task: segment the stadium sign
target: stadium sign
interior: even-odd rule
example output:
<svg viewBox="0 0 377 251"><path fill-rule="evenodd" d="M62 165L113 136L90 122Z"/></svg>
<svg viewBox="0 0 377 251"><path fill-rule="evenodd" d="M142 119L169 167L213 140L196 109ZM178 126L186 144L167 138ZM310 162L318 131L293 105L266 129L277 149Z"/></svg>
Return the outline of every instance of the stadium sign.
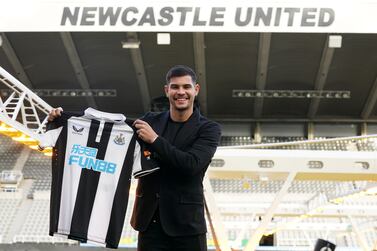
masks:
<svg viewBox="0 0 377 251"><path fill-rule="evenodd" d="M225 0L217 1L181 1L109 0L12 0L1 3L0 12L0 31L134 31L205 32L308 32L331 33L377 33L377 0L364 0L326 1L320 0L316 1L302 0L295 1L283 0L274 0L268 1L256 0L252 1L238 0L229 1Z"/></svg>

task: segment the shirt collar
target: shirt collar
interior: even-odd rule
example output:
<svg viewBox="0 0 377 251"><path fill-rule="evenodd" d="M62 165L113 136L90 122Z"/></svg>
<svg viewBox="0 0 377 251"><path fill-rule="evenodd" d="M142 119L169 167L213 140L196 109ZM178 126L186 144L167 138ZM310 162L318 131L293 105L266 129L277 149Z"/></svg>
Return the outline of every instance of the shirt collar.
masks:
<svg viewBox="0 0 377 251"><path fill-rule="evenodd" d="M117 113L110 113L99 111L90 107L86 109L84 113L86 117L100 119L108 120L113 121L125 121L126 119L126 118L123 114Z"/></svg>

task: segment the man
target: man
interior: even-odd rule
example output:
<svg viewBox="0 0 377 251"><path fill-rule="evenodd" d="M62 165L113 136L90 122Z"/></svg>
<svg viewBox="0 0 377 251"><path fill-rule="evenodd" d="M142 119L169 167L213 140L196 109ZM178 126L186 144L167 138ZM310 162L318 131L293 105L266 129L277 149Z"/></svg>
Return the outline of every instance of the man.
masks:
<svg viewBox="0 0 377 251"><path fill-rule="evenodd" d="M197 77L193 70L186 66L178 65L169 70L166 77L165 93L169 100L170 106L169 111L156 114L148 113L141 119L136 120L134 124L137 130L138 137L146 143L151 153L151 157L157 161L160 167L159 171L139 179L131 224L139 232L138 251L198 251L207 250L206 239L206 225L204 217L204 200L202 180L219 143L221 131L218 124L209 120L201 115L198 109L194 107L194 101L201 87L196 83ZM50 114L50 119L60 114L60 110L54 109Z"/></svg>

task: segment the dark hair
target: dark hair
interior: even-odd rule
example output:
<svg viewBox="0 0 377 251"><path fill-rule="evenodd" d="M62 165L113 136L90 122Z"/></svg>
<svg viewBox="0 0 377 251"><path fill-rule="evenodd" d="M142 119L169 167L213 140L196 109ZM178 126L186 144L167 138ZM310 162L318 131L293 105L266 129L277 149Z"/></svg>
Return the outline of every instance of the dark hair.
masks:
<svg viewBox="0 0 377 251"><path fill-rule="evenodd" d="M167 72L166 77L166 83L169 84L172 77L191 76L192 82L195 83L196 83L197 79L196 73L189 67L184 65L177 65L175 66L174 66Z"/></svg>

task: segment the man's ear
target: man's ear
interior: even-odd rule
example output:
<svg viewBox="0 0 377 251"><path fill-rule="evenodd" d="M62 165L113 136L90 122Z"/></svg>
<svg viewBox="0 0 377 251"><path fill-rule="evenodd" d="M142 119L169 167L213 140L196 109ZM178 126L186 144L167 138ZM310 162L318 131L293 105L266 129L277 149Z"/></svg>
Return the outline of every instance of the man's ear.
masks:
<svg viewBox="0 0 377 251"><path fill-rule="evenodd" d="M164 85L165 96L168 97L168 85Z"/></svg>
<svg viewBox="0 0 377 251"><path fill-rule="evenodd" d="M200 89L200 85L199 84L195 84L196 97L197 96L198 96Z"/></svg>

